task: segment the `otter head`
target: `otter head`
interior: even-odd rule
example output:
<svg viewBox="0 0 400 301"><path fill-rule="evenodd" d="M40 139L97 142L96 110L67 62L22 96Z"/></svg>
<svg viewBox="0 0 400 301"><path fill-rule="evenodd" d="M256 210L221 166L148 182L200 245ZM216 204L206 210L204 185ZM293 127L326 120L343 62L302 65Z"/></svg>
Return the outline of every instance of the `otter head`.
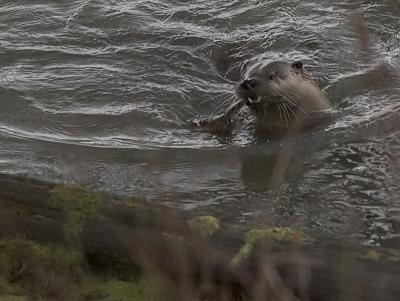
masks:
<svg viewBox="0 0 400 301"><path fill-rule="evenodd" d="M302 62L298 61L291 63L280 61L276 61L263 66L255 68L249 72L245 79L241 82L237 88L237 94L246 104L250 106L252 105L279 104L283 99L291 96L291 91L295 91L294 87L299 85L300 80L302 81L310 79L304 72Z"/></svg>

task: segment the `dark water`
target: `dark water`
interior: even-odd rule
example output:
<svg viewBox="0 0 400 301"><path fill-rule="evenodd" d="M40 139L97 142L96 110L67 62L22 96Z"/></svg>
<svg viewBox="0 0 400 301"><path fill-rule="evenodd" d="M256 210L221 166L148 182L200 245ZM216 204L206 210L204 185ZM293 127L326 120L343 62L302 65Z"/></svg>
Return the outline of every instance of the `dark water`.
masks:
<svg viewBox="0 0 400 301"><path fill-rule="evenodd" d="M350 15L356 13L363 16L369 29L374 47L375 59L385 60L395 67L400 65L400 5L398 0L374 1L318 1L146 0L39 1L2 0L0 4L0 172L26 175L41 179L86 185L92 188L142 196L199 212L211 212L228 221L259 225L267 224L299 226L324 235L351 235L372 243L394 243L400 233L399 171L400 139L398 132L400 124L400 85L396 84L342 99L335 104L339 116L334 121L298 137L274 141L258 137L248 127L240 127L227 137L191 127L186 121L199 116L207 116L233 89L248 64L262 60L285 59L302 59L320 82L326 84L338 77L360 70L366 66ZM274 165L282 151L290 153L289 168L276 195L268 190Z"/></svg>

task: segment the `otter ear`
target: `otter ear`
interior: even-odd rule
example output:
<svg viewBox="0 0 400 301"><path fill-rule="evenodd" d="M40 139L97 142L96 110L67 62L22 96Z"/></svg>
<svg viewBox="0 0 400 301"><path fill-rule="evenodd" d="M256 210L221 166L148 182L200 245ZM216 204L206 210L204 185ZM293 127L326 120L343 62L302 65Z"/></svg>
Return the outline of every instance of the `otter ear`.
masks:
<svg viewBox="0 0 400 301"><path fill-rule="evenodd" d="M303 63L301 61L297 61L293 63L292 62L292 67L296 69L301 70L303 66Z"/></svg>

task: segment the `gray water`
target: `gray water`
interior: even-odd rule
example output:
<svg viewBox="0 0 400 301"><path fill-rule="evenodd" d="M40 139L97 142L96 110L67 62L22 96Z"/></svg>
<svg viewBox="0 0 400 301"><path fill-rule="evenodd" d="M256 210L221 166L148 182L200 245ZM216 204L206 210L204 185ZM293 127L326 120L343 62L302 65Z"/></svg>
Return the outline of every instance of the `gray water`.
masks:
<svg viewBox="0 0 400 301"><path fill-rule="evenodd" d="M302 60L319 82L325 85L339 76L360 70L368 65L362 54L350 15L356 13L364 18L374 45L372 60L384 60L396 68L400 63L400 5L398 0L368 1L308 1L162 0L112 0L52 1L0 0L0 172L66 183L75 183L120 194L137 195L197 213L211 213L228 222L257 226L268 224L299 227L322 235L356 237L370 244L393 244L400 233L399 171L400 139L398 132L400 124L400 85L395 83L381 89L367 90L359 95L346 97L335 103L338 117L322 126L293 138L273 140L255 135L251 128L241 125L228 136L193 127L187 121L209 115L232 91L248 65L256 61L280 59ZM289 167L277 193L269 191L273 166L282 150L292 152Z"/></svg>

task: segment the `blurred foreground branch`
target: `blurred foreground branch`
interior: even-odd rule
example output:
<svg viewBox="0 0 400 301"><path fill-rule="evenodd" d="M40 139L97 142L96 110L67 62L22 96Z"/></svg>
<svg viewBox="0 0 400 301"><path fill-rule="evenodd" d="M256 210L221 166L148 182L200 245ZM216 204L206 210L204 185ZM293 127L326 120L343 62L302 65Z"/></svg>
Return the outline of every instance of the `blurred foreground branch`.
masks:
<svg viewBox="0 0 400 301"><path fill-rule="evenodd" d="M400 288L397 284L400 279L400 258L395 251L389 252L345 245L337 241L316 241L296 229L273 227L248 231L232 225L222 225L213 217L190 218L185 214L176 210L144 201L117 197L102 193L93 193L78 187L59 186L34 180L0 175L0 235L3 240L21 236L42 243L57 243L72 249L78 248L93 271L106 271L120 275L139 273L146 275L166 275L173 286L174 300L290 300L399 300ZM78 245L65 234L70 226L77 227L75 233L79 239ZM49 207L49 200L58 200L58 208ZM96 204L92 209L87 204ZM70 223L72 217L75 224Z"/></svg>

